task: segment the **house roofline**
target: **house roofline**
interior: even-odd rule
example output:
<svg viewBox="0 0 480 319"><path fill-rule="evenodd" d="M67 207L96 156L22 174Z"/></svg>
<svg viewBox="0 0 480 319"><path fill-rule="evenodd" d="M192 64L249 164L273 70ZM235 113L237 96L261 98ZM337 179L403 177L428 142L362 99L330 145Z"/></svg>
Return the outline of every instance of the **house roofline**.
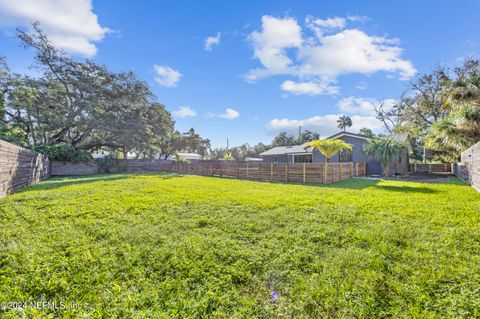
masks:
<svg viewBox="0 0 480 319"><path fill-rule="evenodd" d="M285 155L291 155L312 154L312 151L311 151L306 150L302 152L292 152L280 153L264 154L264 153L268 152L268 151L260 153L259 156L268 156Z"/></svg>
<svg viewBox="0 0 480 319"><path fill-rule="evenodd" d="M371 138L367 136L353 133L347 132L340 132L325 138L328 139L337 139L341 137L346 136L363 139L367 140L371 140Z"/></svg>

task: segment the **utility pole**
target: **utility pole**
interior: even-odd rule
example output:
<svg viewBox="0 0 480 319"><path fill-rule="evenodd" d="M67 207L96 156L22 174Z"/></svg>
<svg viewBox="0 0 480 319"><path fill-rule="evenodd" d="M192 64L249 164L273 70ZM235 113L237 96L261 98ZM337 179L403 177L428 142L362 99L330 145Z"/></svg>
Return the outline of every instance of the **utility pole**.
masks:
<svg viewBox="0 0 480 319"><path fill-rule="evenodd" d="M227 144L226 148L228 151L229 147L229 140L227 137Z"/></svg>
<svg viewBox="0 0 480 319"><path fill-rule="evenodd" d="M301 135L301 126L299 126L299 131L298 132L300 138Z"/></svg>

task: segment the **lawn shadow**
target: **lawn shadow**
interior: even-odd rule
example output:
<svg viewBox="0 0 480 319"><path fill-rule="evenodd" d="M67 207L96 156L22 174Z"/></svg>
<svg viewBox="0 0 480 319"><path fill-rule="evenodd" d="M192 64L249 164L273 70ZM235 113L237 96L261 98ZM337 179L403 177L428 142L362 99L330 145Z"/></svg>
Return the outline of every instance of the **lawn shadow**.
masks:
<svg viewBox="0 0 480 319"><path fill-rule="evenodd" d="M378 185L383 180L378 179L354 178L351 179L340 181L329 184L304 184L302 185L321 188L338 189L350 189L354 190L373 189L383 190L395 192L416 193L439 193L440 191L431 188L427 186L419 185L418 187L401 185L397 186L393 185ZM428 185L427 183L411 182L414 183Z"/></svg>
<svg viewBox="0 0 480 319"><path fill-rule="evenodd" d="M353 178L351 179L350 179L339 181L329 184L306 184L304 185L319 187L328 188L343 189L347 188L348 189L362 190L363 189L374 187L381 181L377 179L367 179Z"/></svg>
<svg viewBox="0 0 480 319"><path fill-rule="evenodd" d="M439 191L437 190L426 187L420 187L402 186L382 185L375 185L372 187L379 189L390 191L406 193L427 193L425 194L432 193L439 193Z"/></svg>
<svg viewBox="0 0 480 319"><path fill-rule="evenodd" d="M86 175L64 176L66 177L58 176L54 176L40 183L23 188L14 193L21 193L31 191L44 190L48 190L75 185L80 185L93 183L100 182L106 182L126 179L134 177L143 176L154 176L163 179L181 178L184 175L172 173L116 173L114 174L98 174Z"/></svg>

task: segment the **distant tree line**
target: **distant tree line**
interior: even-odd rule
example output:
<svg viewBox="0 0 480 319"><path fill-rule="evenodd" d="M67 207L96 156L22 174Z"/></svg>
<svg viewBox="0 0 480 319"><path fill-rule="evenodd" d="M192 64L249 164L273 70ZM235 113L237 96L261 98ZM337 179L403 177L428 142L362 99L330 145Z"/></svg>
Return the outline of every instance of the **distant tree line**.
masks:
<svg viewBox="0 0 480 319"><path fill-rule="evenodd" d="M259 154L271 148L281 146L300 145L320 138L320 134L307 130L303 130L299 135L295 136L286 132L282 132L275 136L270 144L259 143L251 147L248 143L239 146L227 148L216 148L211 150L211 158L216 159L224 159L228 158L231 159L232 157L236 160L247 160L250 158L258 157Z"/></svg>

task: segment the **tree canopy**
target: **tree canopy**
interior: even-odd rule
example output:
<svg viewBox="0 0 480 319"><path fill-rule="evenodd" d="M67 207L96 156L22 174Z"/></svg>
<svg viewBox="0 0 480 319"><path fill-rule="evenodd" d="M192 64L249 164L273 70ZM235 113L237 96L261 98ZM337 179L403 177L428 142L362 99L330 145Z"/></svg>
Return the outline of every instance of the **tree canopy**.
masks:
<svg viewBox="0 0 480 319"><path fill-rule="evenodd" d="M157 100L146 83L142 81L132 72L111 72L107 67L89 60L79 61L53 46L39 24L35 22L32 34L17 29L17 36L24 47L33 50L35 58L34 67L41 73L37 78L14 73L9 70L4 58L0 58L0 137L18 144L47 152L50 146L55 150L66 150L66 148L91 151L102 149L134 154L138 157L153 158L158 156L165 158L181 150L195 152L205 156L210 148L210 140L201 138L193 129L183 134L174 130L174 123L169 112Z"/></svg>
<svg viewBox="0 0 480 319"><path fill-rule="evenodd" d="M480 61L468 58L461 66L452 69L442 66L437 67L430 73L421 75L411 81L408 89L393 107L387 108L383 103L376 106L377 117L383 122L388 132L395 133L407 133L414 145L414 150L424 146L430 150L430 156L429 160L451 162L455 162L463 150L480 141Z"/></svg>

